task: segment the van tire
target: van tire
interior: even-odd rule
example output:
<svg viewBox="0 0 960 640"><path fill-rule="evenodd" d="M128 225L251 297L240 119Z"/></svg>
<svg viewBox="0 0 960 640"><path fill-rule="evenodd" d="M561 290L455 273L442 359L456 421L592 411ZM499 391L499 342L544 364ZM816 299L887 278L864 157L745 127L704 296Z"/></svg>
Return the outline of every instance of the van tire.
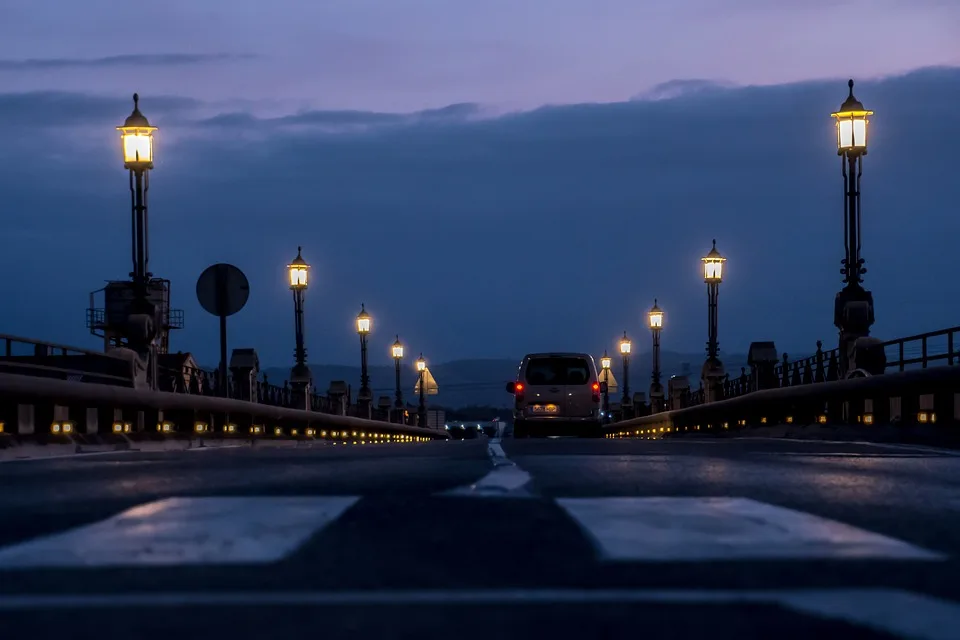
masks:
<svg viewBox="0 0 960 640"><path fill-rule="evenodd" d="M597 424L584 428L580 434L580 438L599 438L603 437L604 433L602 422Z"/></svg>
<svg viewBox="0 0 960 640"><path fill-rule="evenodd" d="M513 437L516 439L524 439L529 437L528 429L526 425L518 421L514 423L513 432Z"/></svg>

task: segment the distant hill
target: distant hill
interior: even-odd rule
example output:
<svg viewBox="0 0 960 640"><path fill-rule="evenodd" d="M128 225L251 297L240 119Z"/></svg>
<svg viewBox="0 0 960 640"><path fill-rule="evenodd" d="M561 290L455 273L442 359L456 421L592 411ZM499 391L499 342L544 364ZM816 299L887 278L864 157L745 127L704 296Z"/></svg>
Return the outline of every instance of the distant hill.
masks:
<svg viewBox="0 0 960 640"><path fill-rule="evenodd" d="M430 366L439 388L439 394L428 398L429 403L449 407L461 407L483 405L506 408L510 406L510 397L505 391L505 382L515 379L520 358L514 360L494 359L459 360ZM317 391L324 392L332 380L345 380L351 387L354 397L360 385L360 366L310 364ZM665 379L671 375L683 373L686 362L692 388L696 388L705 354L684 354L664 350L661 354L661 367ZM375 398L382 395L394 396L395 371L392 366L375 366L368 369ZM638 360L636 354L631 364L631 390L646 392L650 384L651 366L650 353L641 353ZM417 401L414 392L417 376L411 365L406 362L401 371L401 385L404 398L411 403ZM720 355L730 376L739 375L741 367L746 367L746 356L737 354ZM289 367L271 367L263 370L271 383L280 384L289 377ZM613 372L619 379L621 370L619 362L615 359Z"/></svg>

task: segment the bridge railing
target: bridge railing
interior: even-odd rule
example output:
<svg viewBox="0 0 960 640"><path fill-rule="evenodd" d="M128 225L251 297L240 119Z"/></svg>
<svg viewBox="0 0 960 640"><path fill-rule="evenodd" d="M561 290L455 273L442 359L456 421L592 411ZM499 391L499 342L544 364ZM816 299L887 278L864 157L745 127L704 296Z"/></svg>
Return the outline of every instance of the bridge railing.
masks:
<svg viewBox="0 0 960 640"><path fill-rule="evenodd" d="M190 366L181 367L160 367L161 390L210 397L222 397L247 400L246 394L234 376L228 375L226 390L221 389L218 372ZM269 382L264 373L254 384L249 400L267 405L281 407L294 407L294 391L286 380L282 386ZM340 414L340 407L329 396L317 393L311 393L309 403L312 411L331 414ZM380 412L375 412L375 419L381 418Z"/></svg>
<svg viewBox="0 0 960 640"><path fill-rule="evenodd" d="M723 435L777 428L776 435L845 428L850 428L861 433L883 433L890 437L913 437L960 441L960 429L955 428L960 422L960 367L943 366L893 372L884 375L762 390L714 402L690 406L611 424L606 429L608 437L675 437L679 435Z"/></svg>
<svg viewBox="0 0 960 640"><path fill-rule="evenodd" d="M823 350L822 343L818 340L816 353L808 357L790 360L788 354L783 354L783 360L774 366L767 379L760 381L756 372L741 368L740 376L727 376L721 387L723 398L735 398L765 389L786 388L837 381L839 377L839 349ZM884 375L936 366L960 364L960 343L957 339L960 327L944 329L890 340L876 345L883 350L885 358ZM690 390L679 400L682 408L703 404L705 400L704 390L700 388Z"/></svg>
<svg viewBox="0 0 960 640"><path fill-rule="evenodd" d="M34 436L61 438L139 434L153 434L159 437L174 437L179 434L225 437L290 437L337 441L410 441L426 439L446 439L445 432L403 425L222 397L127 388L115 385L100 385L0 372L0 433L7 437Z"/></svg>
<svg viewBox="0 0 960 640"><path fill-rule="evenodd" d="M134 388L135 373L133 361L119 353L106 353L18 336L0 334L0 372L46 378ZM247 400L278 407L294 407L293 390L286 381L282 386L270 383L264 375L254 383L253 394L242 392L241 385L229 375L226 390L220 389L217 372L185 365L181 367L169 366L158 366L158 386L161 391L203 396ZM336 415L342 412L341 404L321 393L312 393L308 401L312 411ZM370 413L373 419L389 420L389 413L375 409Z"/></svg>
<svg viewBox="0 0 960 640"><path fill-rule="evenodd" d="M81 382L133 387L133 364L128 360L117 355L7 334L0 334L0 373L7 373Z"/></svg>

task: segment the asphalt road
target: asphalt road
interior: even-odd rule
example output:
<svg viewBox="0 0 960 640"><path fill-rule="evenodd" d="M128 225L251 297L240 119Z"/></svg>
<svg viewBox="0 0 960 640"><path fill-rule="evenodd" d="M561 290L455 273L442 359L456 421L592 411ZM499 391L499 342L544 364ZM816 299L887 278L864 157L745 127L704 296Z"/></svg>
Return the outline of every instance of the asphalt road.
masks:
<svg viewBox="0 0 960 640"><path fill-rule="evenodd" d="M280 637L371 638L778 638L960 638L960 523L960 455L926 448L841 443L750 440L689 441L563 440L480 440L418 444L128 453L0 463L0 629L3 637L60 638Z"/></svg>

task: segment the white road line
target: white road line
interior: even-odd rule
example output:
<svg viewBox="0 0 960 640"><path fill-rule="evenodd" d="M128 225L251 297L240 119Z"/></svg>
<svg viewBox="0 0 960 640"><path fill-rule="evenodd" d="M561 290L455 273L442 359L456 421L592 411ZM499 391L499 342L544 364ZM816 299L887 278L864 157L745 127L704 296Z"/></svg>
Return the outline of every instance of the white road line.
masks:
<svg viewBox="0 0 960 640"><path fill-rule="evenodd" d="M490 590L424 590L319 592L315 591L217 592L177 592L59 595L0 595L0 611L45 611L53 609L114 609L121 611L132 608L163 609L169 607L263 607L282 606L329 607L387 605L415 606L472 605L524 606L530 604L602 604L611 605L634 604L764 604L777 605L818 617L842 621L915 640L955 640L960 623L960 604L930 596L892 589L834 589L745 591L728 590L559 589L494 589Z"/></svg>
<svg viewBox="0 0 960 640"><path fill-rule="evenodd" d="M23 462L35 462L47 460L80 459L87 457L133 453L133 450L122 450L100 451L75 453L67 454L61 454L46 456L30 456L0 459L0 464L6 463Z"/></svg>
<svg viewBox="0 0 960 640"><path fill-rule="evenodd" d="M960 457L960 451L932 446L874 442L842 440L838 441L834 440L822 440L791 438L761 437L746 436L742 437L731 438L734 440L749 440L779 442L785 442L809 444L852 445L868 446L873 447L907 451L913 451L929 453L936 453L947 456Z"/></svg>
<svg viewBox="0 0 960 640"><path fill-rule="evenodd" d="M674 561L685 562L788 559L848 559L871 558L923 560L942 560L943 556L894 539L809 514L742 498L712 497L702 498L670 497L631 498L631 497L558 499L557 503L569 513L592 539L601 558L610 561Z"/></svg>
<svg viewBox="0 0 960 640"><path fill-rule="evenodd" d="M230 445L214 446L203 445L181 449L185 452L211 451L225 449L244 448L248 448L249 444L234 444ZM177 452L181 450L173 450Z"/></svg>
<svg viewBox="0 0 960 640"><path fill-rule="evenodd" d="M494 496L507 497L530 497L530 493L526 489L526 485L530 482L531 476L509 460L500 443L500 438L491 438L488 444L488 454L494 466L493 470L475 483L456 488L444 493L444 495L484 497Z"/></svg>
<svg viewBox="0 0 960 640"><path fill-rule="evenodd" d="M0 549L0 570L40 567L82 567L265 563L279 560L293 552L314 533L335 520L360 498L354 497L201 497L197 498L173 498L142 504L103 521Z"/></svg>
<svg viewBox="0 0 960 640"><path fill-rule="evenodd" d="M917 459L918 458L929 459L931 456L927 453L922 453L918 452L912 453L849 453L827 452L818 453L812 452L755 452L756 455L760 455L774 457L802 457L825 458L909 458ZM935 457L948 457L946 456L932 456Z"/></svg>

